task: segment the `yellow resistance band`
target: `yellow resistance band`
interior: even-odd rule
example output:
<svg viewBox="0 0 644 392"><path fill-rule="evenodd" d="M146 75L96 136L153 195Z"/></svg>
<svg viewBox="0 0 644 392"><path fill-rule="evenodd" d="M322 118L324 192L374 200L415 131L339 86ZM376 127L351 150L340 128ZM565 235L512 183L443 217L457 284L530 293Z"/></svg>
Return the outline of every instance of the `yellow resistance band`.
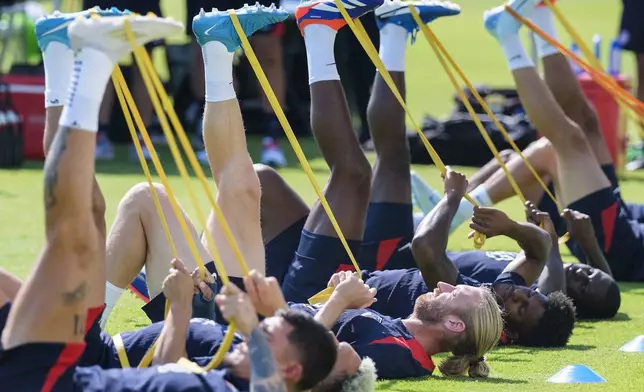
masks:
<svg viewBox="0 0 644 392"><path fill-rule="evenodd" d="M124 345L121 335L118 334L111 337L117 351L117 355L122 368L129 368L131 367Z"/></svg>
<svg viewBox="0 0 644 392"><path fill-rule="evenodd" d="M593 54L592 52L572 25L554 3L550 0L544 0L544 3L548 6L564 28L577 44L589 63L597 70L605 73L601 63ZM638 124L642 122L642 117L640 114L633 111L619 99L615 99L622 111L626 113L630 120ZM640 134L640 137L644 138L644 130L639 125L636 128ZM606 90L612 95L612 91ZM622 153L619 159L623 159ZM621 168L621 164L617 166Z"/></svg>
<svg viewBox="0 0 644 392"><path fill-rule="evenodd" d="M481 134L504 172L515 192L525 205L526 199L507 167L499 155L499 153L479 119L466 96L460 88L453 74L445 60L449 63L484 110L504 136L513 149L522 160L544 191L553 201L560 212L562 207L540 176L511 137L484 100L470 82L429 26L423 23L416 9L413 5L409 5L410 13L420 28L431 47L448 76L454 88L466 107L470 115L475 122ZM558 242L565 243L569 238L569 234L565 233Z"/></svg>
<svg viewBox="0 0 644 392"><path fill-rule="evenodd" d="M384 66L376 50L364 29L359 19L353 20L348 14L341 0L333 0L336 6L360 43L363 47L383 79L387 84L398 101L405 111L410 121L423 143L436 167L444 174L446 170L445 166L438 154L415 121L389 73ZM478 249L484 245L485 241L485 236L480 233L475 233L474 238L474 246ZM476 201L466 194L464 198L475 206L479 205Z"/></svg>

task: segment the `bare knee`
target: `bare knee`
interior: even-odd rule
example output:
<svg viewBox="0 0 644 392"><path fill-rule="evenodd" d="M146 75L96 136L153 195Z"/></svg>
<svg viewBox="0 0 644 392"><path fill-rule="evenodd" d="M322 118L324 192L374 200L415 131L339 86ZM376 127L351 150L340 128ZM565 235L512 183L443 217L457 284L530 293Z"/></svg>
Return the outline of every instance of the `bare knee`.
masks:
<svg viewBox="0 0 644 392"><path fill-rule="evenodd" d="M261 195L261 191L260 180L256 170L249 164L236 164L232 163L229 168L225 169L221 172L219 188L219 197L224 197L233 198L259 206Z"/></svg>
<svg viewBox="0 0 644 392"><path fill-rule="evenodd" d="M341 186L345 186L349 189L354 189L354 191L360 194L370 194L371 189L372 169L364 154L361 158L353 159L342 165L338 165L331 170L331 177L334 182L341 182Z"/></svg>
<svg viewBox="0 0 644 392"><path fill-rule="evenodd" d="M83 269L90 268L100 260L97 230L95 230L95 224L91 216L84 222L78 218L71 220L66 220L58 223L55 229L48 233L47 245L50 253L56 254L56 259L65 262L76 262L75 266Z"/></svg>
<svg viewBox="0 0 644 392"><path fill-rule="evenodd" d="M262 190L269 189L273 189L276 187L282 187L286 185L284 181L277 171L270 166L259 163L260 164L254 164L253 168L258 178L261 185Z"/></svg>
<svg viewBox="0 0 644 392"><path fill-rule="evenodd" d="M141 214L145 212L155 210L155 206L152 188L150 186L147 182L142 182L133 186L120 201L118 208L119 213L134 214ZM154 190L162 205L169 199L167 193L163 185L157 183L153 183Z"/></svg>

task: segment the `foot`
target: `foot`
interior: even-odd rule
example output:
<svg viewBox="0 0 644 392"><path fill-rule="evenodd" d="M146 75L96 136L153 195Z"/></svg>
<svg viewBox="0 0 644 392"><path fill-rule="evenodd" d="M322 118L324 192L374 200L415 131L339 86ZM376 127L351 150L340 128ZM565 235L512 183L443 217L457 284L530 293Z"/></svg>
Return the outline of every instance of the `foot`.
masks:
<svg viewBox="0 0 644 392"><path fill-rule="evenodd" d="M305 27L314 24L320 24L325 25L337 31L347 24L333 0L319 0L317 1L310 1L300 4L296 9L296 20L302 34ZM383 4L384 0L364 0L360 1L350 0L341 0L349 16L353 19L355 19L375 9Z"/></svg>
<svg viewBox="0 0 644 392"><path fill-rule="evenodd" d="M199 44L203 45L211 41L218 41L224 44L227 48L229 52L233 52L241 46L241 41L233 25L228 11L220 11L213 7L212 12L205 12L202 8L198 15L194 17L192 26L194 34ZM288 12L281 8L276 8L273 3L269 8L256 3L253 7L246 5L239 9L235 10L242 28L246 36L250 36L257 31L273 24L283 21L289 17Z"/></svg>
<svg viewBox="0 0 644 392"><path fill-rule="evenodd" d="M461 10L459 5L447 1L443 2L426 0L414 1L405 1L396 0L392 1L387 1L375 10L376 21L380 29L389 22L405 28L409 33L413 34L420 29L410 12L409 6L413 5L420 16L423 23L427 24L440 17L456 15L460 14Z"/></svg>
<svg viewBox="0 0 644 392"><path fill-rule="evenodd" d="M105 17L125 15L131 13L127 10L123 12L115 7L103 10L98 6L84 11L73 13L63 13L56 11L50 15L46 15L38 19L35 23L35 31L38 44L43 52L51 42L57 42L62 44L69 48L71 47L70 40L68 34L68 27L73 21L79 17L88 17L93 14L97 14Z"/></svg>
<svg viewBox="0 0 644 392"><path fill-rule="evenodd" d="M484 24L489 33L494 36L497 40L501 41L506 37L517 34L521 27L521 23L505 10L505 5L501 5L485 12L484 15ZM506 4L523 17L529 17L537 6L540 0L510 0Z"/></svg>
<svg viewBox="0 0 644 392"><path fill-rule="evenodd" d="M261 163L275 168L280 168L286 166L287 162L285 156L283 152L277 143L275 139L268 137L264 139L262 144Z"/></svg>
<svg viewBox="0 0 644 392"><path fill-rule="evenodd" d="M163 39L182 34L184 30L184 25L169 18L160 18L153 14L143 15L128 15L105 18L93 14L91 18L74 20L69 26L69 36L72 49L76 50L85 47L90 47L102 52L115 62L131 52L132 47L126 35L125 27L129 24L133 33L135 44L141 46L152 41Z"/></svg>
<svg viewBox="0 0 644 392"><path fill-rule="evenodd" d="M412 171L411 174L412 202L415 207L422 211L425 215L432 211L435 206L439 203L442 198L441 194L431 188L416 172Z"/></svg>

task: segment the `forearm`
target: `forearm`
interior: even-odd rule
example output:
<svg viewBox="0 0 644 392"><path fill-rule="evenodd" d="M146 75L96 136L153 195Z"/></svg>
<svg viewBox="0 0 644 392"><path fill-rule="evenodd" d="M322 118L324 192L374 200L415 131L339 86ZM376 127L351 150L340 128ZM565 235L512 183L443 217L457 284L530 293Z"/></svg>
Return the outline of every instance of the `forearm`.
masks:
<svg viewBox="0 0 644 392"><path fill-rule="evenodd" d="M532 223L520 222L516 222L505 235L510 238L514 239L525 253L527 260L538 260L545 263L551 250L551 242L549 234Z"/></svg>
<svg viewBox="0 0 644 392"><path fill-rule="evenodd" d="M602 271L612 276L612 272L603 252L600 247L597 241L593 241L589 244L579 243L583 251L586 256L587 262L589 265Z"/></svg>
<svg viewBox="0 0 644 392"><path fill-rule="evenodd" d="M175 307L171 306L170 310L165 320L163 328L157 341L157 346L154 355L153 364L158 364L173 363L186 356L186 346L187 332L191 316L191 307L187 306Z"/></svg>
<svg viewBox="0 0 644 392"><path fill-rule="evenodd" d="M286 385L281 375L280 370L277 365L270 347L263 332L256 327L249 336L248 345L251 367L250 390L257 392L287 392Z"/></svg>
<svg viewBox="0 0 644 392"><path fill-rule="evenodd" d="M315 320L319 322L324 325L328 329L332 329L333 326L342 313L346 310L346 306L339 298L332 295L330 299L329 299L315 316Z"/></svg>
<svg viewBox="0 0 644 392"><path fill-rule="evenodd" d="M423 220L419 226L412 242L412 251L416 264L421 271L427 285L430 288L434 287L438 281L444 281L450 283L454 283L458 275L458 271L446 254L446 250L448 242L450 226L461 201L455 198L444 197L428 215Z"/></svg>
<svg viewBox="0 0 644 392"><path fill-rule="evenodd" d="M555 291L559 291L566 292L566 287L565 272L563 266L563 261L560 254L558 243L558 239L555 237L552 242L552 246L549 258L539 278L538 287L539 292L545 295Z"/></svg>

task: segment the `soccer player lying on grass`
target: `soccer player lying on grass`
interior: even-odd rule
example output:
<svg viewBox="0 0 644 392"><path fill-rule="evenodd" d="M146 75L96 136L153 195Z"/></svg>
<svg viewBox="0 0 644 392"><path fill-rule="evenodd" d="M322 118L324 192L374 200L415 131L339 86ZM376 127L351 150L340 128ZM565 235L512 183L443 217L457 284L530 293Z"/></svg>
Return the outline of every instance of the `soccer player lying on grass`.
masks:
<svg viewBox="0 0 644 392"><path fill-rule="evenodd" d="M360 264L364 269L400 268L404 265L415 266L409 245L414 236L412 217L409 152L405 135L404 112L382 78L377 74L368 112L373 141L377 156L371 183L372 190L366 219ZM325 287L326 279L338 268L352 268L338 239L331 240L334 231L329 227L329 237L320 237L326 244L317 245L320 256L312 257L306 247L312 247L314 236L306 228L302 231L303 222L315 222L316 207L310 212L306 205L275 171L266 167L256 167L262 186L262 229L265 242L269 241L267 248L279 243L283 252L282 260L289 260L290 255L296 253L296 258L283 283L283 290L288 300L304 302L317 290ZM363 277L368 284L378 290L378 302L371 307L386 315L404 318L413 312L416 299L429 291L417 268L373 272ZM381 29L381 42L380 55L401 93L405 93L404 72L404 53L408 34L418 28L408 12L406 3L388 3L376 11ZM418 4L422 19L429 21L440 15L454 13L454 7ZM543 245L537 255L537 267L542 268L548 254L547 245L549 238L546 233L535 227L528 231L536 235L536 246ZM568 328L564 329L565 341L571 330L574 319L572 308L563 296L554 293L552 303L563 304L561 317L568 321ZM343 207L358 196L356 187L367 182L353 180L344 184L346 196L334 204ZM351 209L338 214L340 219L350 219L354 226L363 221L365 215L358 216L358 204ZM543 312L541 304L540 310L525 317L516 313L508 316L520 324L523 318L531 327ZM366 165L363 153L345 155L342 159L355 161L350 166L355 171ZM506 298L508 309L523 305L523 298ZM306 273L310 282L302 283L298 281L309 266L323 270ZM332 169L331 181L339 181L341 167L337 164ZM360 238L356 227L355 233L350 239ZM531 279L535 279L541 271L540 268ZM558 336L553 332L543 336ZM268 266L274 260L267 259ZM301 231L301 240L296 239ZM360 202L365 205L364 196ZM566 342L551 343L560 345ZM354 251L358 248L354 242ZM328 252L333 249L333 255Z"/></svg>
<svg viewBox="0 0 644 392"><path fill-rule="evenodd" d="M554 104L546 107L553 110L549 118L543 110L530 109L540 118L530 118L541 133L549 137L532 144L526 150L526 156L542 177L553 182L557 195L564 206L588 215L593 224L595 237L599 243L599 248L594 242L575 238L568 244L572 252L581 262L590 264L594 269L577 265L568 267L594 277L591 289L587 289L592 297L599 297L608 292L610 301L603 306L607 311L595 312L590 309L582 310L586 317L611 317L619 304L616 287L607 274L611 273L616 280L639 281L644 280L644 266L640 261L644 248L641 223L630 219L634 216L625 205L621 198L612 162L598 124L597 116L583 94L567 60L546 42L539 40L538 48L545 69L545 84L539 79L540 86L549 87L532 90L530 96L537 95ZM566 223L561 219L553 202L541 192L528 170L520 159L514 158L507 165L528 197L551 215L559 236L566 232ZM491 205L513 195L511 188L502 174L498 171L473 191L482 205ZM551 35L555 34L551 12L546 8L536 8L532 4L524 10L531 12L534 22ZM512 44L512 55L517 56L515 76L520 74L524 81L533 68L530 61L524 61L522 48ZM467 203L463 204L453 226L457 226L461 220L459 216L466 215ZM571 130L550 137L556 128ZM586 296L584 292L573 294L578 299ZM589 164L592 170L584 170L584 164ZM605 257L608 266L603 262ZM518 29L518 24L512 28ZM524 101L527 110L528 103Z"/></svg>
<svg viewBox="0 0 644 392"><path fill-rule="evenodd" d="M144 369L104 370L97 367L83 368L76 366L85 348L84 340L86 325L92 322L88 294L95 290L102 292L102 286L91 287L103 258L99 242L100 234L93 217L94 155L100 103L112 70L118 59L129 53L130 45L124 37L125 17L81 19L71 22L68 33L75 52L75 67L71 79L70 92L60 120L60 127L48 152L44 170L45 182L44 190L45 202L46 242L43 252L26 281L19 289L2 333L2 350L0 354L0 382L7 390L88 390L119 391L136 389L174 391L191 391L206 388L221 391L234 391L218 371L195 375L175 364ZM240 302L233 292L225 291L225 295L217 298L223 313L238 320L243 332L249 335L254 364L251 377L255 389L287 391L286 386L277 373L271 350L263 332L254 325L235 304ZM128 18L138 45L180 33L182 29L181 24L149 16ZM172 325L182 311L171 306L166 340L162 338L160 347L177 344ZM192 293L192 279L188 276L189 292Z"/></svg>
<svg viewBox="0 0 644 392"><path fill-rule="evenodd" d="M577 316L581 318L612 318L620 308L621 299L619 288L612 276L611 270L599 245L589 216L567 208L560 216L555 205L543 191L539 184L535 182L522 162L515 165L512 158L514 172L520 186L524 189L526 198L530 200L541 200L537 209L549 213L550 218L559 223L556 232L559 237L568 231L572 242L576 243L583 252L587 263L564 264L564 276L563 289L575 304ZM470 252L447 252L461 273L482 282L491 283L517 254L510 252L489 252L474 251ZM528 148L526 158L537 168L549 159L554 159L551 144L540 141ZM415 200L421 201L417 205L431 206L435 204L428 200L441 197L417 176L412 175L412 186ZM494 182L487 182L485 176L475 176L491 195L496 194L496 189L510 187L503 172L494 172ZM553 250L548 263L561 261L557 242L553 242ZM545 273L552 273L546 269L538 281L542 283ZM486 167L495 167L491 161ZM468 190L476 188L470 184Z"/></svg>
<svg viewBox="0 0 644 392"><path fill-rule="evenodd" d="M245 245L249 243L262 243L259 204L261 191L247 148L242 118L232 81L233 53L241 44L226 12L216 13L201 13L193 19L193 32L202 48L204 60L206 101L203 125L203 135L213 177L218 189L217 200L249 268L265 272L265 251ZM164 301L161 286L169 262L172 258L172 250L166 239L162 223L154 205L149 185L145 183L134 186L121 200L107 243L107 263L106 310L103 319L104 324L122 292L145 265L148 295L152 300L142 308L153 322L163 320ZM154 184L179 256L189 269L193 270L197 264L163 187ZM243 272L234 255L213 212L210 213L206 229L214 240L231 280L241 288ZM247 35L287 18L288 14L281 9L257 14L254 6L239 10L239 19ZM181 211L190 229L191 239L195 244L201 259L211 273L216 273L207 247L205 235L200 236L186 214ZM223 321L217 309L218 320Z"/></svg>

